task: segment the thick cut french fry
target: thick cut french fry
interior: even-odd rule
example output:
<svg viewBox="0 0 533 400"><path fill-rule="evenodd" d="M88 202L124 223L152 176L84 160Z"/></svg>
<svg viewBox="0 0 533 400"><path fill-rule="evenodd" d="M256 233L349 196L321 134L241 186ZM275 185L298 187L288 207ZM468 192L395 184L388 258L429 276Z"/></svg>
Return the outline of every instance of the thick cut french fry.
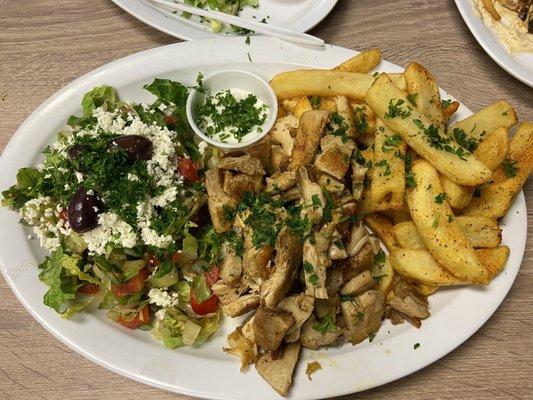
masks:
<svg viewBox="0 0 533 400"><path fill-rule="evenodd" d="M496 220L487 217L479 216L459 216L457 219L458 224L473 247L480 248L484 248L497 247L501 242L501 231ZM411 249L426 249L426 246L415 225L412 221L407 221L394 225L394 232L397 240L401 247Z"/></svg>
<svg viewBox="0 0 533 400"><path fill-rule="evenodd" d="M472 187L459 185L442 175L439 175L442 187L450 206L456 209L462 209L466 207L470 202L473 196L474 188Z"/></svg>
<svg viewBox="0 0 533 400"><path fill-rule="evenodd" d="M454 124L448 131L452 132L457 128L462 129L468 137L478 140L483 139L484 136L502 126L508 128L514 126L517 122L517 118L516 113L512 106L506 101L499 101L484 108L470 116Z"/></svg>
<svg viewBox="0 0 533 400"><path fill-rule="evenodd" d="M293 111L293 114L296 118L300 118L305 112L313 110L313 108L307 96L303 96L298 99L298 100Z"/></svg>
<svg viewBox="0 0 533 400"><path fill-rule="evenodd" d="M435 260L427 250L419 249L398 249L389 254L391 264L397 273L408 278L413 279L426 285L437 286L445 286L464 285L469 283L458 278L451 274L440 264ZM492 280L505 266L509 253L509 249L506 245L494 248L480 249L475 250L476 254L488 276Z"/></svg>
<svg viewBox="0 0 533 400"><path fill-rule="evenodd" d="M533 123L522 123L518 128L510 144L505 167L500 167L494 174L495 182L490 184L482 189L479 197L474 196L470 204L463 211L464 215L483 215L492 218L500 218L506 215L515 196L520 190L528 178L533 168Z"/></svg>
<svg viewBox="0 0 533 400"><path fill-rule="evenodd" d="M388 218L395 224L402 222L411 220L411 218L408 210L404 202L404 207L400 210L389 210L381 211L380 214L381 214Z"/></svg>
<svg viewBox="0 0 533 400"><path fill-rule="evenodd" d="M487 272L480 263L472 246L458 224L447 201L442 198L442 188L436 170L428 163L422 160L417 160L412 168L416 185L414 188L408 188L406 192L406 198L411 216L431 255L451 273L460 279L472 283L485 284L489 281Z"/></svg>
<svg viewBox="0 0 533 400"><path fill-rule="evenodd" d="M480 261L488 271L491 280L495 278L504 268L508 259L510 252L509 247L505 246L498 246L500 247L481 249L476 249L476 253Z"/></svg>
<svg viewBox="0 0 533 400"><path fill-rule="evenodd" d="M452 101L451 103L443 108L444 114L447 122L458 109L460 105L461 104L457 101Z"/></svg>
<svg viewBox="0 0 533 400"><path fill-rule="evenodd" d="M444 128L446 120L437 83L431 74L421 65L415 62L411 62L404 71L404 75L408 92L412 101L419 111L428 117L435 124L441 128Z"/></svg>
<svg viewBox="0 0 533 400"><path fill-rule="evenodd" d="M385 217L375 213L364 216L363 221L378 237L385 245L388 251L391 252L395 249L399 247L400 245L396 239L391 221Z"/></svg>
<svg viewBox="0 0 533 400"><path fill-rule="evenodd" d="M395 133L390 130L379 120L377 120L377 127L375 135L374 150L374 158L373 167L371 171L371 176L370 195L376 210L397 209L401 209L404 203L405 185L405 164L404 159L406 151L406 146L400 135Z"/></svg>
<svg viewBox="0 0 533 400"><path fill-rule="evenodd" d="M272 78L271 85L280 101L289 98L304 96L321 96L331 97L339 95L343 95L357 101L363 101L368 90L374 82L374 76L367 74L353 73L315 69L316 70L298 70L281 73ZM399 85L399 87L406 85L402 74L391 74L393 81Z"/></svg>
<svg viewBox="0 0 533 400"><path fill-rule="evenodd" d="M389 254L391 264L397 273L403 276L420 282L427 285L440 286L465 285L469 283L456 277L449 272L440 264L434 259L428 250L420 249L397 249Z"/></svg>
<svg viewBox="0 0 533 400"><path fill-rule="evenodd" d="M507 155L509 147L509 137L508 128L502 126L485 136L483 141L480 142L474 153L475 156L493 171L502 163ZM494 174L492 178L494 180Z"/></svg>
<svg viewBox="0 0 533 400"><path fill-rule="evenodd" d="M338 71L344 72L359 73L367 73L371 71L378 66L381 61L381 50L378 48L373 48L375 49L366 50L351 58L334 68L333 70Z"/></svg>
<svg viewBox="0 0 533 400"><path fill-rule="evenodd" d="M428 161L440 172L454 182L462 185L473 186L481 184L489 180L491 172L486 166L452 140L447 138L443 131L434 126L428 118L411 106L406 97L395 85L393 81L386 74L382 74L367 92L366 102L374 111L377 117L381 119L388 128L400 134L407 145Z"/></svg>
<svg viewBox="0 0 533 400"><path fill-rule="evenodd" d="M428 285L424 284L419 284L419 289L422 294L426 296L428 296L436 292L439 288L439 286Z"/></svg>

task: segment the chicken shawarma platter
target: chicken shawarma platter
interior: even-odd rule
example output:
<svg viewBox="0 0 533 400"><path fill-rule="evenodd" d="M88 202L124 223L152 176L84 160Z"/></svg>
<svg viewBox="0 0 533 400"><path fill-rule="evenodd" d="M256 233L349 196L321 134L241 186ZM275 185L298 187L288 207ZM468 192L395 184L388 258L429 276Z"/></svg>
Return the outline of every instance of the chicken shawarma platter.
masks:
<svg viewBox="0 0 533 400"><path fill-rule="evenodd" d="M518 120L511 104L501 100L461 121L449 123L460 103L441 97L435 78L422 66L413 62L401 74L371 73L382 61L379 49L366 51L331 70L294 70L276 75L270 82L279 102L277 119L272 129L258 142L237 152L226 153L195 139L184 112L188 88L176 82L160 79L144 87L157 97L153 105L120 101L111 87L96 88L83 97L83 117L72 116L54 144L45 149L45 162L36 168L21 168L15 185L3 192L3 205L18 211L23 223L31 225L42 246L51 253L40 266L39 278L48 288L43 302L66 318L95 306L106 311L109 318L127 328L148 330L168 348L202 344L217 331L223 317L240 318L238 327L228 336L224 351L239 358L242 372L252 366L280 395L287 396L302 348L315 349L372 341L385 319L419 328L430 315L430 296L444 286L487 285L504 269L510 249L501 243L500 222L533 169L533 122L524 122L510 135ZM237 100L229 90L221 103L212 104L209 122L223 124L225 135L231 135L235 126L260 126L263 107L251 93ZM316 361L308 366L309 375L322 367ZM200 78L195 90L203 90Z"/></svg>

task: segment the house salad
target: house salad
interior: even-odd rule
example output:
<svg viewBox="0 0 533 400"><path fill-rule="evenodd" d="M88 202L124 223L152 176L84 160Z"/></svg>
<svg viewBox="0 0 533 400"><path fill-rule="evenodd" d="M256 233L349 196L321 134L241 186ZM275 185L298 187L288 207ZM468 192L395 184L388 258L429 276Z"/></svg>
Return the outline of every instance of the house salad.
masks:
<svg viewBox="0 0 533 400"><path fill-rule="evenodd" d="M91 306L107 310L107 317L128 328L149 330L169 348L203 342L218 328L220 317L218 302L209 286L218 279L217 260L224 237L216 234L209 222L206 205L206 192L200 176L214 153L213 149L195 143L185 115L185 105L189 89L179 83L163 79L156 79L144 88L157 97L153 104L135 104L119 100L114 89L108 86L97 87L84 95L82 102L83 116L70 116L66 128L57 134L57 140L43 151L45 159L37 168L21 168L17 175L17 183L3 193L2 205L18 211L22 222L31 226L42 247L51 253L39 267L39 278L48 288L43 302L66 318Z"/></svg>

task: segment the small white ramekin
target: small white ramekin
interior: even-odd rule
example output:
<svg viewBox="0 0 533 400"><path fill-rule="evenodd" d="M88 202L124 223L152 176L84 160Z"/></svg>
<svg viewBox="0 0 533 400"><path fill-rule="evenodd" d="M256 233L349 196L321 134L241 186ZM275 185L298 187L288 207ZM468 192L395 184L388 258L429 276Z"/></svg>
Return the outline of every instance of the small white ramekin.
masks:
<svg viewBox="0 0 533 400"><path fill-rule="evenodd" d="M210 144L227 152L234 152L245 149L261 140L271 129L276 121L278 110L278 105L276 96L272 88L267 81L256 75L247 71L235 70L227 70L214 73L204 78L203 83L204 92L192 88L188 97L186 108L187 118L195 134L202 140ZM257 98L265 103L270 108L270 114L263 124L259 135L255 135L252 139L238 143L223 143L207 136L196 123L197 110L200 104L204 104L207 97L226 89L239 89L248 91L254 94Z"/></svg>

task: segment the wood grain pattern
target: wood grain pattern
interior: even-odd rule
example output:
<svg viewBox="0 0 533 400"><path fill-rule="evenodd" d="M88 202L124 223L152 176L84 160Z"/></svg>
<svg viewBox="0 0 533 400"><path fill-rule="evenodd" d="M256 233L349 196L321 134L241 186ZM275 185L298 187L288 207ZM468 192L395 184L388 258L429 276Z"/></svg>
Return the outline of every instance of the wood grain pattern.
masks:
<svg viewBox="0 0 533 400"><path fill-rule="evenodd" d="M0 0L0 152L20 124L40 103L73 79L109 61L146 49L177 41L147 26L125 13L108 0L77 1L73 0ZM386 59L403 66L415 59L435 74L441 86L474 110L496 99L507 99L515 106L520 119L533 120L533 90L507 74L486 55L469 32L451 0L431 1L341 0L329 17L311 32L331 43L355 49L380 46ZM494 316L465 344L439 361L417 373L388 385L361 393L343 397L343 399L497 399L530 399L533 388L533 347L531 340L533 297L533 238L529 240L521 271L508 296ZM139 384L105 370L73 352L45 331L20 305L1 277L0 280L0 398L16 400L45 399L187 399ZM527 200L532 199L533 185L531 181L525 187ZM527 229L531 238L533 226L530 222Z"/></svg>

